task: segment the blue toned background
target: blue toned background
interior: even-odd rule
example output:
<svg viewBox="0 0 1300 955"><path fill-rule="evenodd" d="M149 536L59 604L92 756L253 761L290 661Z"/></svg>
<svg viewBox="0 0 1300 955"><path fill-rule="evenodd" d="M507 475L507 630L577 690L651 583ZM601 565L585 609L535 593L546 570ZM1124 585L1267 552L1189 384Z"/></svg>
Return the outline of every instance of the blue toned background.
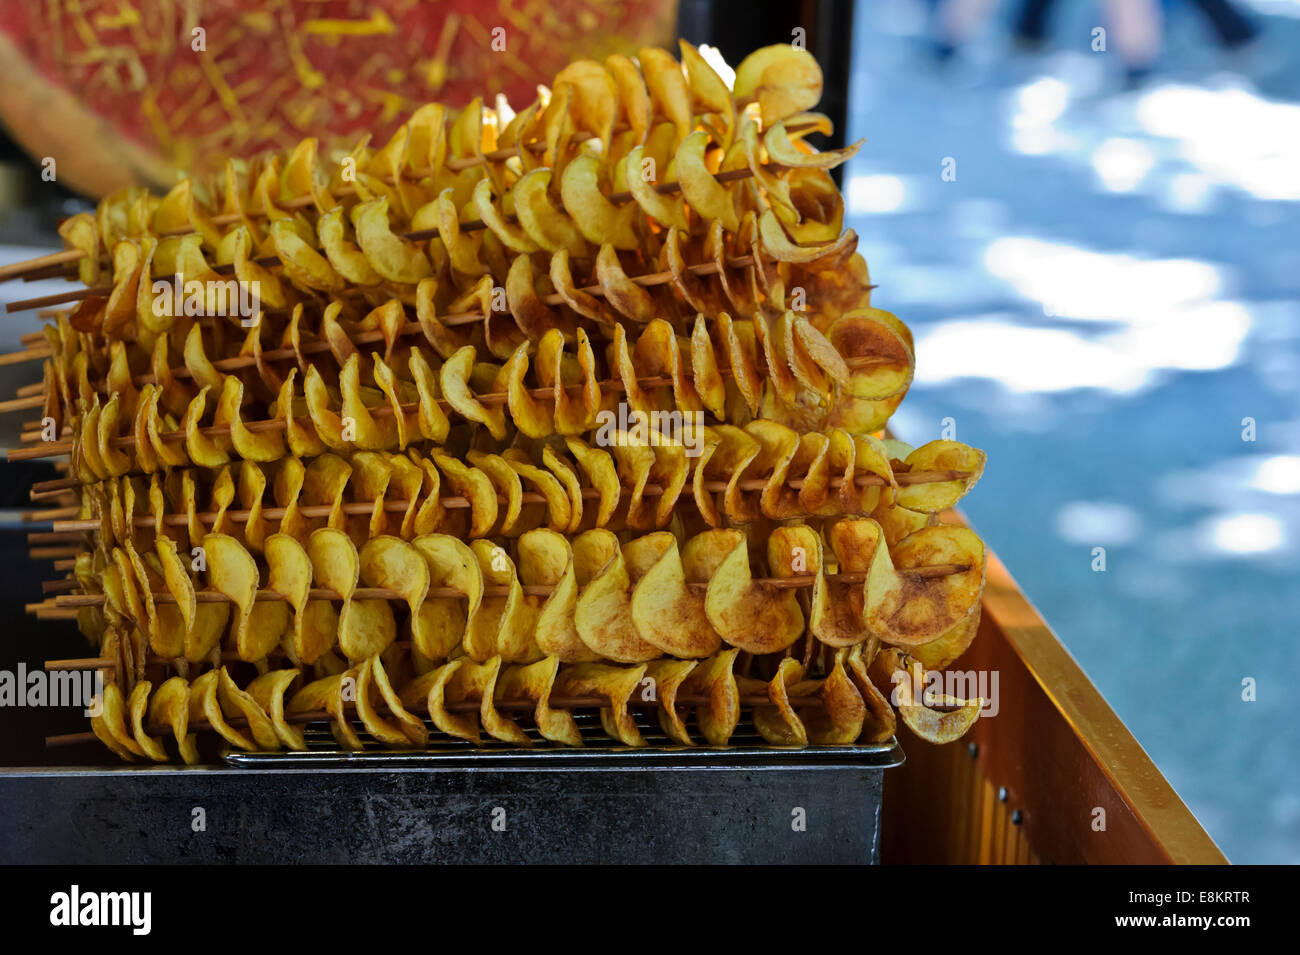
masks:
<svg viewBox="0 0 1300 955"><path fill-rule="evenodd" d="M1232 861L1300 863L1300 723L1294 716L1300 661L1300 67L1300 1L1238 3L1263 32L1246 50L1223 52L1187 2L1165 3L1164 50L1150 76L1134 88L1116 51L1092 51L1093 28L1107 23L1093 0L1060 1L1044 49L1029 54L1013 44L1005 3L946 61L934 53L928 2L860 0L856 11L848 139L867 141L844 175L848 217L879 288L872 302L903 317L917 336L917 378L892 427L913 444L939 437L942 419L955 418L958 439L988 450L989 468L963 509ZM1094 547L1106 548L1106 572L1092 571ZM1256 701L1242 701L1245 679L1255 681ZM1242 440L1245 418L1254 420L1255 441ZM955 180L942 179L945 158L955 161Z"/></svg>

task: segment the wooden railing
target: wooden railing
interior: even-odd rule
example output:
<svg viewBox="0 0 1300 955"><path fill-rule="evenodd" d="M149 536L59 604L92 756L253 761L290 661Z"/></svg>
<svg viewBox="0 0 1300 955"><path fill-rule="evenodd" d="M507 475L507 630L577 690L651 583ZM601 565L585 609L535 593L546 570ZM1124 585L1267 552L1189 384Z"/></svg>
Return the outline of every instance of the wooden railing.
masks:
<svg viewBox="0 0 1300 955"><path fill-rule="evenodd" d="M882 855L886 863L1027 863L1098 864L1227 863L1225 857L1021 591L1000 561L990 553L980 632L969 651L948 669L997 672L999 713L979 720L964 740L943 747L926 744L899 727L907 764L886 774Z"/></svg>

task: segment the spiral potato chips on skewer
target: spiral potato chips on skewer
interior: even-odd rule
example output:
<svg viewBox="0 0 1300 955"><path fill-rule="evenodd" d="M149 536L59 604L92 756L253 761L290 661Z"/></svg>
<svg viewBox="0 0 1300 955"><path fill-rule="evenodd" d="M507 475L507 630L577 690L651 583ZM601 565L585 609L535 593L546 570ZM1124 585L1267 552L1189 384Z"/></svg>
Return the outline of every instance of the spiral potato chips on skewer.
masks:
<svg viewBox="0 0 1300 955"><path fill-rule="evenodd" d="M98 646L108 678L92 732L124 760L201 762L216 744L256 753L318 747L322 722L339 748L421 749L447 743L578 747L592 742L595 723L613 745L728 746L744 723L772 746L838 746L887 741L898 719L928 740L947 741L969 729L983 702L933 698L895 685L957 661L977 632L986 553L973 532L940 520L981 478L985 454L950 439L910 447L880 434L914 380L916 347L904 322L871 302L872 283L832 175L859 147L819 151L806 138L831 128L816 112L822 72L804 49L770 46L741 61L730 86L702 53L683 41L678 59L662 49L571 63L526 107L427 104L385 141L326 156L313 138L250 162L230 161L212 181L182 180L164 196L122 189L59 228L86 294L44 329L41 408L44 453L69 455L59 533L76 549L56 606L75 607L81 629Z"/></svg>

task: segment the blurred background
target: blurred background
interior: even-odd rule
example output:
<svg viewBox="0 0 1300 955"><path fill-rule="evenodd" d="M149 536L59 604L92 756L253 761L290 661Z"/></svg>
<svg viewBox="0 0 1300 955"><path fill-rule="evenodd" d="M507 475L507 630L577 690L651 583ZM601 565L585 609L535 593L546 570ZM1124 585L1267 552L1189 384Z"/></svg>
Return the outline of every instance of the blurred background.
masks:
<svg viewBox="0 0 1300 955"><path fill-rule="evenodd" d="M827 109L843 137L867 143L842 174L848 217L878 288L873 303L904 318L917 336L917 378L891 427L913 445L948 434L989 452L986 476L964 503L967 515L1232 861L1300 863L1300 724L1287 714L1300 669L1300 104L1300 0L886 0L729 3L670 3L542 5L560 15L539 37L634 31L628 42L667 42L673 33L719 45L729 62L802 26L827 73ZM11 640L0 643L0 667L78 652L72 626L36 629L19 605L36 599L48 568L29 562L18 508L38 466L0 465L0 525ZM0 141L0 265L58 247L56 221L87 206L7 138ZM408 56L424 86L457 83L458 44L486 42L487 31L456 3L458 24L389 32L420 50ZM128 134L139 133L141 96L127 62L120 81L85 99ZM79 715L28 711L31 732L8 733L5 762L37 762L43 733L82 729ZM0 350L13 352L36 321L30 311L0 322ZM66 290L63 282L0 284L0 302ZM39 378L38 366L0 366L0 396ZM155 141L148 161L114 154L125 169L185 157ZM17 3L0 18L0 29L20 38L31 25L16 22ZM357 3L314 4L315 18L349 12ZM21 415L1 419L0 441L11 447ZM242 23L256 36L267 22L245 11ZM201 116L204 107L180 101L163 107ZM390 96L405 80L377 73ZM134 25L109 20L91 27L130 31ZM13 81L2 94L12 107L21 85ZM61 81L76 90L78 60ZM37 83L36 113L49 92Z"/></svg>
<svg viewBox="0 0 1300 955"><path fill-rule="evenodd" d="M917 338L917 380L890 425L912 444L938 437L946 418L954 419L957 439L987 450L989 469L962 508L1231 861L1300 863L1300 723L1289 716L1300 671L1300 105L1300 2L1235 2L1250 34L1227 45L1203 5L1190 0L951 3L887 0L856 5L847 136L868 141L845 173L845 202L877 289L872 302L904 318ZM1151 9L1161 25L1130 54L1112 14ZM1023 10L1050 7L1038 36L1025 29ZM1105 572L1093 571L1097 547L1105 548ZM1242 700L1247 678L1255 682L1255 702Z"/></svg>

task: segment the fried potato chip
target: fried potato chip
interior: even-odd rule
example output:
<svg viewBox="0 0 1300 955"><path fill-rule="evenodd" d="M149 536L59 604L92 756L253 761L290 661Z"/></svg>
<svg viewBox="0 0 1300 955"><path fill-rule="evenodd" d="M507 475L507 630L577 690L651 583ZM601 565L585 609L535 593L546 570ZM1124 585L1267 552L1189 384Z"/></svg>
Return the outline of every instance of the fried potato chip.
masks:
<svg viewBox="0 0 1300 955"><path fill-rule="evenodd" d="M862 699L867 710L860 739L864 742L883 742L893 737L896 730L896 714L888 699L870 678L867 660L874 659L879 645L872 640L850 648L847 657L847 671Z"/></svg>
<svg viewBox="0 0 1300 955"><path fill-rule="evenodd" d="M696 717L701 734L710 745L717 747L725 746L738 725L740 713L740 696L734 669L735 661L740 651L736 648L721 652L703 661L687 676L680 689L682 695L706 696L709 703L695 707Z"/></svg>
<svg viewBox="0 0 1300 955"><path fill-rule="evenodd" d="M645 84L650 94L653 113L666 118L676 130L674 144L679 144L689 131L692 124L692 112L690 94L682 67L667 51L653 47L639 49L638 55Z"/></svg>
<svg viewBox="0 0 1300 955"><path fill-rule="evenodd" d="M387 600L356 600L352 598L360 577L360 559L354 544L347 534L335 528L326 527L315 530L308 539L307 550L313 568L314 578L318 585L333 590L342 597L338 620L338 644L348 660L358 662L383 652L396 638L396 623Z"/></svg>
<svg viewBox="0 0 1300 955"><path fill-rule="evenodd" d="M301 672L295 669L281 669L268 671L254 679L246 689L247 693L268 717L280 742L290 750L303 751L307 749L305 738L301 726L286 721L285 694L292 685L301 678Z"/></svg>
<svg viewBox="0 0 1300 955"><path fill-rule="evenodd" d="M388 215L388 199L382 198L359 204L351 211L359 246L373 269L384 279L403 284L415 284L431 274L432 268L428 258L417 245L391 231Z"/></svg>
<svg viewBox="0 0 1300 955"><path fill-rule="evenodd" d="M289 701L287 712L294 715L325 710L330 716L331 732L342 748L349 750L359 750L363 748L362 741L353 728L346 710L344 695L354 696L356 681L355 674L350 670L318 679L298 690ZM351 689L345 692L345 684Z"/></svg>
<svg viewBox="0 0 1300 955"><path fill-rule="evenodd" d="M578 589L572 551L568 541L562 534L539 528L524 533L518 540L519 576L524 587L547 587L552 589L548 596L525 596L526 600L538 608L535 627L535 638L540 651L564 663L595 662L600 656L584 643L578 633L574 620Z"/></svg>
<svg viewBox="0 0 1300 955"><path fill-rule="evenodd" d="M145 726L146 713L152 685L148 680L137 683L133 688L127 704L127 709L130 715L132 734L145 755L156 762L166 762L168 758L167 752L159 740L148 733Z"/></svg>
<svg viewBox="0 0 1300 955"><path fill-rule="evenodd" d="M759 105L763 126L767 127L813 107L820 100L822 89L822 72L814 57L804 49L787 44L776 44L753 51L737 67L732 93L738 103L756 100Z"/></svg>
<svg viewBox="0 0 1300 955"><path fill-rule="evenodd" d="M227 668L223 666L219 671L216 694L223 715L227 717L242 718L246 721L248 730L256 744L256 748L266 751L278 751L281 747L280 739L271 720L253 698L235 683Z"/></svg>
<svg viewBox="0 0 1300 955"><path fill-rule="evenodd" d="M610 202L602 192L600 180L601 164L595 156L579 154L566 165L561 179L561 195L566 211L584 237L594 245L609 245L620 250L634 250L640 247L633 225L638 211L637 203L628 203L620 207Z"/></svg>
<svg viewBox="0 0 1300 955"><path fill-rule="evenodd" d="M306 291L338 292L346 287L346 281L332 266L329 261L304 240L295 229L292 220L281 219L273 223L269 231L269 239L274 253L280 260L284 273L293 285Z"/></svg>
<svg viewBox="0 0 1300 955"><path fill-rule="evenodd" d="M801 717L810 742L815 745L845 745L855 742L861 735L868 711L865 701L844 667L849 650L841 649L836 652L831 670L822 681L801 681L790 688L791 695L797 697L816 693L823 701L823 708L809 708Z"/></svg>
<svg viewBox="0 0 1300 955"><path fill-rule="evenodd" d="M640 638L631 613L631 579L617 538L608 530L594 529L577 536L572 543L575 578L580 589L573 617L579 639L602 658L625 663L640 663L660 656L662 650Z"/></svg>
<svg viewBox="0 0 1300 955"><path fill-rule="evenodd" d="M739 229L740 221L732 191L717 181L706 162L705 154L710 141L709 133L698 130L685 137L675 153L675 166L682 193L691 209L707 221L717 221L727 233L734 233Z"/></svg>
<svg viewBox="0 0 1300 955"><path fill-rule="evenodd" d="M486 586L507 587L506 597L484 596L477 614L468 623L463 644L467 655L480 662L497 655L506 662L532 663L544 656L535 641L533 630L535 614L525 600L522 586L519 582L514 563L503 548L487 540L476 540L469 546L477 561Z"/></svg>
<svg viewBox="0 0 1300 955"><path fill-rule="evenodd" d="M206 720L211 728L231 745L243 750L253 752L258 751L258 745L252 740L227 722L222 706L218 703L218 691L224 667L207 671L190 684L188 722L195 723Z"/></svg>
<svg viewBox="0 0 1300 955"><path fill-rule="evenodd" d="M638 144L624 158L622 175L635 201L648 216L670 229L689 233L690 224L686 214L685 203L679 193L665 194L655 189L656 181L653 177L652 166L647 163L644 147Z"/></svg>
<svg viewBox="0 0 1300 955"><path fill-rule="evenodd" d="M684 745L694 745L684 722L683 715L676 701L677 696L683 684L701 663L694 660L674 660L662 659L647 662L646 667L646 678L652 682L654 692L653 697L659 704L660 725L666 735Z"/></svg>
<svg viewBox="0 0 1300 955"><path fill-rule="evenodd" d="M598 663L581 663L562 667L556 685L556 693L561 696L598 696L604 698L608 705L600 708L602 725L607 735L624 745L638 747L647 745L627 707L632 695L640 685L646 673L645 665L621 667Z"/></svg>
<svg viewBox="0 0 1300 955"><path fill-rule="evenodd" d="M691 659L710 656L721 648L721 638L712 626L706 613L704 595L692 592L687 584L676 537L670 532L658 532L631 541L623 547L629 566L640 564L647 569L635 580L630 607L637 633L646 642L675 657Z"/></svg>
<svg viewBox="0 0 1300 955"><path fill-rule="evenodd" d="M733 531L709 531L709 535L728 535L715 539L728 542L729 548L709 581L704 607L709 621L728 644L756 654L776 652L792 645L803 631L804 621L794 589L756 583L751 576L747 542L741 533Z"/></svg>
<svg viewBox="0 0 1300 955"><path fill-rule="evenodd" d="M738 677L737 682L741 692L746 694L765 693L771 702L771 706L756 706L753 711L754 726L767 742L775 746L801 747L808 745L808 735L806 727L790 703L790 688L799 683L803 675L803 666L792 658L786 658L781 661L773 678L767 682L746 677Z"/></svg>
<svg viewBox="0 0 1300 955"><path fill-rule="evenodd" d="M484 579L476 556L464 543L450 536L439 534L428 534L418 538L412 543L428 563L430 588L453 588L461 596L428 596L411 628L415 648L426 662L445 659L466 638L469 623L478 613L483 597Z"/></svg>
<svg viewBox="0 0 1300 955"><path fill-rule="evenodd" d="M506 436L506 408L501 406L488 407L480 403L475 396L470 383L475 368L476 352L472 346L465 346L453 354L442 366L439 373L439 379L443 395L451 406L468 420L484 424L495 439L504 440Z"/></svg>
<svg viewBox="0 0 1300 955"><path fill-rule="evenodd" d="M967 476L956 480L907 485L899 488L895 495L895 503L900 507L924 513L936 513L950 508L973 487L982 474L986 460L985 452L954 441L934 440L912 451L905 461L905 471L964 471Z"/></svg>
<svg viewBox="0 0 1300 955"><path fill-rule="evenodd" d="M533 719L538 731L545 739L571 746L583 746L580 730L570 712L564 709L551 709L550 700L560 669L560 660L554 656L548 656L532 664L507 666L503 669L497 682L497 695L503 699L528 699L534 701Z"/></svg>
<svg viewBox="0 0 1300 955"><path fill-rule="evenodd" d="M182 759L189 766L200 761L196 743L196 734L189 732L189 685L185 679L179 676L173 676L167 680L153 693L149 703L148 720L154 724L165 724L170 726Z"/></svg>
<svg viewBox="0 0 1300 955"><path fill-rule="evenodd" d="M552 253L564 250L575 256L587 255L587 246L581 231L573 221L553 205L547 193L551 182L552 170L547 168L537 168L527 173L516 183L513 191L516 214L520 224L531 240L542 249Z"/></svg>
<svg viewBox="0 0 1300 955"><path fill-rule="evenodd" d="M923 690L928 680L921 664L901 651L891 648L880 651L871 667L871 675L878 684L887 680L893 687L893 698L903 722L918 736L928 742L939 744L952 742L964 735L980 716L984 701L980 698L963 700L947 695L933 696ZM951 709L939 710L931 707L943 707Z"/></svg>
<svg viewBox="0 0 1300 955"><path fill-rule="evenodd" d="M135 739L126 725L126 706L121 689L118 685L110 683L105 685L99 699L99 715L91 717L92 731L106 746L120 757L129 762L146 755L144 749Z"/></svg>
<svg viewBox="0 0 1300 955"><path fill-rule="evenodd" d="M211 533L202 539L211 587L226 596L235 606L238 614L234 626L234 643L241 660L261 661L277 645L288 621L288 606L282 603L255 602L259 581L259 573L255 562L245 547L229 535Z"/></svg>
<svg viewBox="0 0 1300 955"><path fill-rule="evenodd" d="M913 647L939 639L969 615L978 613L984 581L985 554L982 542L970 529L947 525L939 525L921 529L903 539L889 552L878 546L865 585L865 621L884 644ZM908 568L951 564L968 569L938 577L923 577L906 573Z"/></svg>

